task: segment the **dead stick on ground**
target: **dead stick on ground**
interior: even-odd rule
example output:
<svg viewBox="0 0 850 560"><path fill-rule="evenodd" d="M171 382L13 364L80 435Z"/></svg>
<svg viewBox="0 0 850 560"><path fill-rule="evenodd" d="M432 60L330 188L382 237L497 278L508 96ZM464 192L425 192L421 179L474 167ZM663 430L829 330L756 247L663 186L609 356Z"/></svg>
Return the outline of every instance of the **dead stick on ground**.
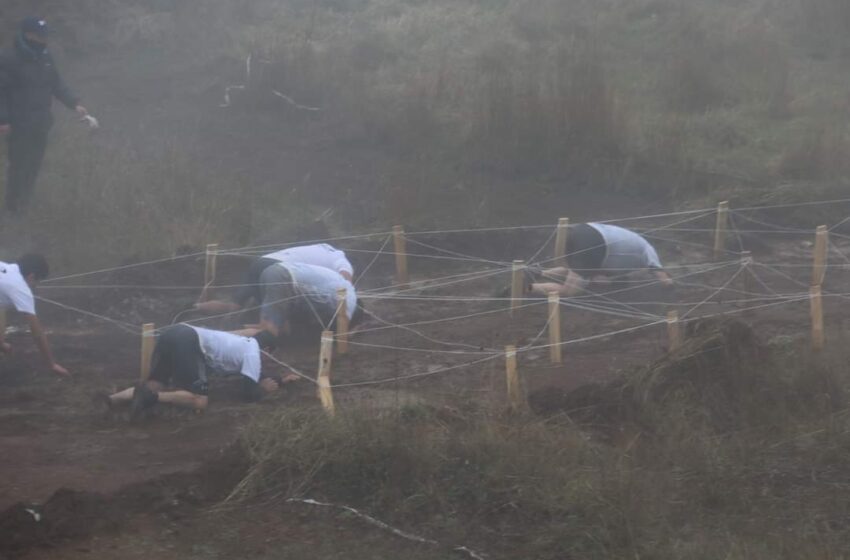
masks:
<svg viewBox="0 0 850 560"><path fill-rule="evenodd" d="M152 357L155 345L155 324L151 323L147 323L142 326L141 343L140 382L146 382L150 376Z"/></svg>
<svg viewBox="0 0 850 560"><path fill-rule="evenodd" d="M332 416L336 413L330 380L332 364L333 346L333 331L323 331L321 337L321 342L317 377L318 385L318 395L323 406L328 414Z"/></svg>

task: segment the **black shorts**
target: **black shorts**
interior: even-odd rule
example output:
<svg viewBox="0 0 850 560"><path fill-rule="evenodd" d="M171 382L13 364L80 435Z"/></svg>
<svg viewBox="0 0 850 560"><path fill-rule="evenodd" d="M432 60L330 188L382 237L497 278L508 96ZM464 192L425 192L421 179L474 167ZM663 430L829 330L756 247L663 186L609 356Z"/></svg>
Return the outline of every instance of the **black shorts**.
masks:
<svg viewBox="0 0 850 560"><path fill-rule="evenodd" d="M208 395L208 381L206 366L197 331L187 325L180 324L168 327L162 330L157 339L152 358L150 380L204 396Z"/></svg>
<svg viewBox="0 0 850 560"><path fill-rule="evenodd" d="M568 267L583 276L591 275L601 272L607 253L607 247L604 238L600 232L588 224L579 224L570 227L567 248L567 259Z"/></svg>

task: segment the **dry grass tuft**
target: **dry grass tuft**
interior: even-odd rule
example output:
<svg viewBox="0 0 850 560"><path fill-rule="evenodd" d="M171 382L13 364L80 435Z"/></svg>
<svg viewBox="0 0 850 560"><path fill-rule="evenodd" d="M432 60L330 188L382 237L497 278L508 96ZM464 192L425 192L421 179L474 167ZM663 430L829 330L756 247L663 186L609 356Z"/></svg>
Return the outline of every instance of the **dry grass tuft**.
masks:
<svg viewBox="0 0 850 560"><path fill-rule="evenodd" d="M835 355L816 365L785 342L767 345L755 339L748 327L735 322L700 326L680 352L597 396L609 400L609 416L595 415L591 425L577 424L557 413L547 418L507 416L468 406L463 409L438 409L413 403L392 411L346 409L334 420L316 411L290 410L264 415L246 430L244 438L250 457L250 472L230 497L231 503L278 500L294 496L306 496L360 507L397 525L448 542L466 542L495 557L562 558L839 558L850 544L846 527L849 490L841 467L850 457L850 419L844 398L847 380L834 366L844 359Z"/></svg>

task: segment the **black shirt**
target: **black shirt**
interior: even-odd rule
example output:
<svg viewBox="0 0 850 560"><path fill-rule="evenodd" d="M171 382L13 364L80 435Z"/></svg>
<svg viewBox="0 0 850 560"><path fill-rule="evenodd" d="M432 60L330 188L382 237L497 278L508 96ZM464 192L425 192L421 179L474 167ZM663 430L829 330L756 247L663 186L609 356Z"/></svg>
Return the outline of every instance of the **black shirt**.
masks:
<svg viewBox="0 0 850 560"><path fill-rule="evenodd" d="M40 52L34 49L19 35L12 50L0 56L0 124L11 124L13 128L17 126L30 128L47 129L52 125L51 104L54 96L71 110L78 104L78 99L65 84L55 66L51 55L46 49Z"/></svg>

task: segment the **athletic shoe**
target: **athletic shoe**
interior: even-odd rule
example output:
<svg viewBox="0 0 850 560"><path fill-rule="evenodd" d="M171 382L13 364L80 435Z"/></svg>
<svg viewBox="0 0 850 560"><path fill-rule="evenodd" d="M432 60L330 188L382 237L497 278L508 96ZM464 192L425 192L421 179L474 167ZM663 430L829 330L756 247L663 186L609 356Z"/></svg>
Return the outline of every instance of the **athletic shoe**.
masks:
<svg viewBox="0 0 850 560"><path fill-rule="evenodd" d="M105 416L113 411L113 405L112 401L107 393L102 391L98 391L92 396L92 400L93 404L98 411L103 413Z"/></svg>

